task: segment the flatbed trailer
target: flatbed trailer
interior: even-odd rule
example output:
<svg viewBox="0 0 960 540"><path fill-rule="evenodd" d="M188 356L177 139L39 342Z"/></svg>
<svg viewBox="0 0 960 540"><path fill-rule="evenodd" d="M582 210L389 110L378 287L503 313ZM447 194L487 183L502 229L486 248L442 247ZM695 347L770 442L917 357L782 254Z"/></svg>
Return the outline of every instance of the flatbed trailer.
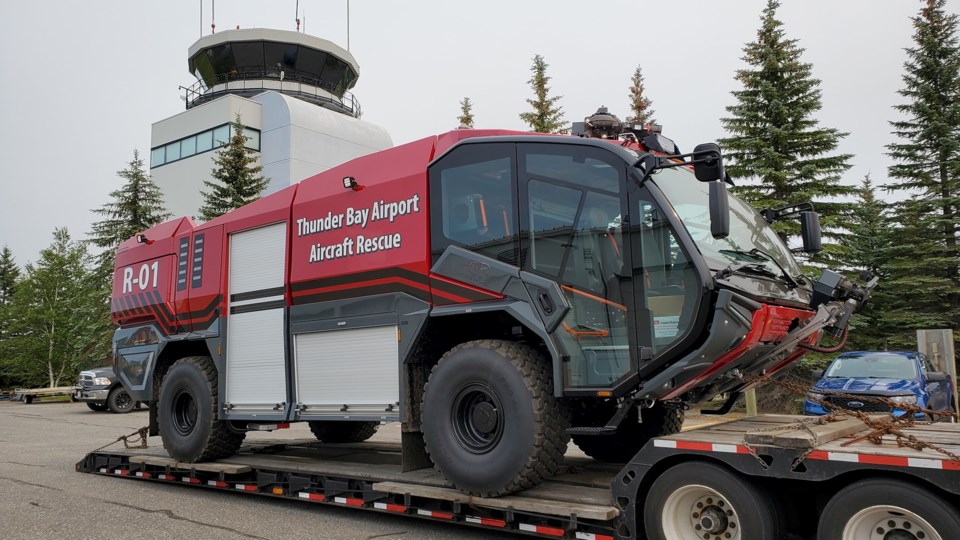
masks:
<svg viewBox="0 0 960 540"><path fill-rule="evenodd" d="M259 441L245 444L237 455L210 463L180 463L168 457L163 448L98 450L87 455L75 466L80 472L246 493L325 505L343 506L543 537L606 540L644 537L644 520L664 516L664 529L677 525L672 538L688 538L681 533L688 528L704 539L749 538L751 512L742 502L742 491L761 495L760 502L773 506L776 527L763 529L763 538L817 538L833 538L823 531L842 530L837 539L887 538L876 531L906 533L893 538L954 539L960 526L960 462L951 457L960 454L960 425L943 423L918 425L900 430L904 434L933 444L947 453L902 447L892 435L883 435L879 445L864 438L870 431L856 418L818 425L809 417L765 415L722 423L653 439L625 466L605 464L568 454L560 474L531 489L499 498L474 497L455 490L432 468L401 473L401 444L388 442L325 444L312 440ZM708 515L703 503L720 505L721 515ZM718 469L727 481L713 486L710 475Z"/></svg>
<svg viewBox="0 0 960 540"><path fill-rule="evenodd" d="M22 389L18 388L13 391L11 400L16 401L22 401L28 404L32 403L36 399L40 399L48 397L67 396L72 396L75 390L75 386L66 386L62 387L58 387L31 389Z"/></svg>

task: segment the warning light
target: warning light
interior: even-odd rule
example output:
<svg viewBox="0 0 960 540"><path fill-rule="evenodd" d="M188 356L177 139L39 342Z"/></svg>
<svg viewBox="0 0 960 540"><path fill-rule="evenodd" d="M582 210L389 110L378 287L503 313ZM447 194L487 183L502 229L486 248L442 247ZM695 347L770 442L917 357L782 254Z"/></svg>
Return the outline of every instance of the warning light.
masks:
<svg viewBox="0 0 960 540"><path fill-rule="evenodd" d="M272 489L272 493L275 495L284 495L284 491L283 488L279 487L275 487Z"/></svg>
<svg viewBox="0 0 960 540"><path fill-rule="evenodd" d="M355 191L360 191L364 189L364 187L358 183L354 177L347 176L342 178L343 184L344 189L351 189Z"/></svg>
<svg viewBox="0 0 960 540"><path fill-rule="evenodd" d="M599 391L595 394L599 397L612 397L612 392L610 391Z"/></svg>

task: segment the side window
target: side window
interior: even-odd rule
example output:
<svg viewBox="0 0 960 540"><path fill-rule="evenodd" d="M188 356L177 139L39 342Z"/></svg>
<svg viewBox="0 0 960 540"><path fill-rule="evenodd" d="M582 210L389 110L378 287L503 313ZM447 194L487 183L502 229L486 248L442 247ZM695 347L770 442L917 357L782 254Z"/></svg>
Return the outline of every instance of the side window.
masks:
<svg viewBox="0 0 960 540"><path fill-rule="evenodd" d="M664 350L684 336L692 323L699 294L699 285L696 269L690 258L677 240L675 231L657 204L646 194L638 198L631 229L631 240L633 248L633 278L637 291L642 291L641 304L643 308L638 319L638 330L643 340L651 343L655 354Z"/></svg>
<svg viewBox="0 0 960 540"><path fill-rule="evenodd" d="M430 168L430 178L432 225L432 251L434 262L449 245L457 245L511 264L516 264L518 233L515 198L516 187L515 172L515 148L513 144L468 144L456 149Z"/></svg>
<svg viewBox="0 0 960 540"><path fill-rule="evenodd" d="M581 191L532 179L528 184L528 213L529 245L527 259L530 268L554 277L559 276L566 248L570 244L573 227L582 196Z"/></svg>

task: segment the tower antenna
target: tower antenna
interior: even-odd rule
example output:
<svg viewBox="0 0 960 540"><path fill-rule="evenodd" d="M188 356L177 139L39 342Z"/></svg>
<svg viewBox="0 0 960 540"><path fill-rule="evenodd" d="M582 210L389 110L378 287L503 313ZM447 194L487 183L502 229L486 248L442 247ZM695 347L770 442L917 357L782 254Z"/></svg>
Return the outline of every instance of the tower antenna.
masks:
<svg viewBox="0 0 960 540"><path fill-rule="evenodd" d="M215 0L211 0L211 34L215 33Z"/></svg>
<svg viewBox="0 0 960 540"><path fill-rule="evenodd" d="M300 21L301 23L299 16L299 0L297 0L295 10L295 15L296 29L299 33L300 29Z"/></svg>
<svg viewBox="0 0 960 540"><path fill-rule="evenodd" d="M200 34L199 32L200 37L202 37L203 27L203 0L199 0L200 20Z"/></svg>
<svg viewBox="0 0 960 540"><path fill-rule="evenodd" d="M347 9L346 13L347 33L347 50L350 51L350 0L346 0L346 5Z"/></svg>

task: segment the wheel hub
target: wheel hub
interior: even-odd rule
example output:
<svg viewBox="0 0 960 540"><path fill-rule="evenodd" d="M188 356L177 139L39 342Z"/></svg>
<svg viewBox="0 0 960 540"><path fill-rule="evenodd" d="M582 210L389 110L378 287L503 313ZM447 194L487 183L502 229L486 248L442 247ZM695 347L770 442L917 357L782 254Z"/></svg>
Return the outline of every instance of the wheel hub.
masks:
<svg viewBox="0 0 960 540"><path fill-rule="evenodd" d="M693 505L690 517L690 523L699 538L706 540L727 540L739 537L737 517L730 504L716 493L699 497Z"/></svg>
<svg viewBox="0 0 960 540"><path fill-rule="evenodd" d="M196 401L192 393L187 390L182 390L176 394L173 400L172 407L172 418L174 427L179 434L184 435L188 435L192 433L197 422L198 409Z"/></svg>
<svg viewBox="0 0 960 540"><path fill-rule="evenodd" d="M865 539L872 540L942 540L942 536L922 517L906 509L890 505L879 505L865 508L850 518L843 530L843 540Z"/></svg>
<svg viewBox="0 0 960 540"><path fill-rule="evenodd" d="M487 453L497 446L502 436L504 423L503 410L498 397L494 391L486 385L481 383L474 383L461 388L454 399L451 414L451 421L454 433L460 445L471 453L480 454Z"/></svg>

